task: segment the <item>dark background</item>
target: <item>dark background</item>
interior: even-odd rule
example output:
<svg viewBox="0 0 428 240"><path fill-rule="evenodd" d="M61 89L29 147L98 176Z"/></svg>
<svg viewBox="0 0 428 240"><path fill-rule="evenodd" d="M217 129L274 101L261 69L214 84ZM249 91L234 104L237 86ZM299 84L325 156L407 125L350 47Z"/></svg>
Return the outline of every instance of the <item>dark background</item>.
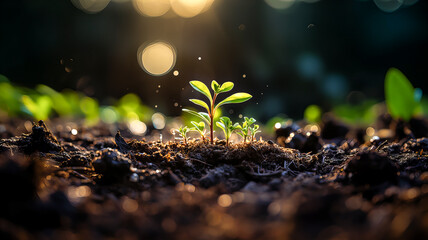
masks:
<svg viewBox="0 0 428 240"><path fill-rule="evenodd" d="M173 105L177 101L184 106L190 105L186 99L197 94L191 92L188 81L196 79L209 83L213 78L220 82L234 81L238 91L247 91L255 96L251 101L240 106L231 106L234 115L240 112L250 113L263 120L283 112L293 118L301 118L305 107L310 104L318 104L326 111L336 104L354 101L353 96L358 96L357 101L373 98L382 102L384 76L389 67L396 67L403 71L415 87L427 90L428 22L428 1L420 1L412 6L402 8L392 13L383 12L372 1L350 0L324 0L311 4L299 2L287 9L281 11L273 9L261 0L216 0L210 10L194 18L186 19L169 14L164 17L150 18L139 15L130 3L110 3L101 13L87 14L76 8L67 0L1 0L0 5L0 73L8 77L13 83L30 87L43 83L57 90L69 88L85 92L90 96L98 98L102 104L111 104L112 100L130 92L136 92L148 106L158 105L160 111L168 115L180 115L180 108ZM176 78L171 72L161 77L150 76L141 69L137 61L137 50L141 44L162 39L170 43L177 49L177 60L174 70L181 72Z"/></svg>

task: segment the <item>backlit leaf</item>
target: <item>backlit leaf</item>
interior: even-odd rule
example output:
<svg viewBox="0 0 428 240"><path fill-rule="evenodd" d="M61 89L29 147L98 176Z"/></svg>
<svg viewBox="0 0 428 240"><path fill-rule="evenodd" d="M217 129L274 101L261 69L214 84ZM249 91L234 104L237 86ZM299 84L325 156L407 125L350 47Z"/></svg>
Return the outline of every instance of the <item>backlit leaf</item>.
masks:
<svg viewBox="0 0 428 240"><path fill-rule="evenodd" d="M219 91L221 93L227 92L233 89L234 85L232 82L226 82L222 84Z"/></svg>
<svg viewBox="0 0 428 240"><path fill-rule="evenodd" d="M218 108L223 105L228 104L237 103L241 103L246 101L253 97L251 95L247 93L239 92L240 93L236 93L228 97L219 103L217 104L216 108Z"/></svg>
<svg viewBox="0 0 428 240"><path fill-rule="evenodd" d="M197 91L205 95L210 101L210 104L212 101L212 97L210 92L208 88L204 83L200 81L194 80L189 82L192 87Z"/></svg>
<svg viewBox="0 0 428 240"><path fill-rule="evenodd" d="M388 69L385 79L385 97L387 106L390 113L394 118L401 118L406 121L410 120L414 113L417 107L417 102L415 101L414 90L412 85L403 73L399 70L395 68Z"/></svg>
<svg viewBox="0 0 428 240"><path fill-rule="evenodd" d="M195 104L203 107L208 111L206 112L210 112L210 110L208 106L204 101L197 99L190 99L188 100Z"/></svg>

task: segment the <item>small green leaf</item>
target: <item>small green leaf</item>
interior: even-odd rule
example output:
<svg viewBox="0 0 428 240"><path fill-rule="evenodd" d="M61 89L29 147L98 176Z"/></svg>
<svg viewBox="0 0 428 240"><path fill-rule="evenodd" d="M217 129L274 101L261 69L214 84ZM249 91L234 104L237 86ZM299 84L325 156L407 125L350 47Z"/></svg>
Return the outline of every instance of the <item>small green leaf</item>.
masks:
<svg viewBox="0 0 428 240"><path fill-rule="evenodd" d="M203 107L208 111L206 112L210 112L210 110L208 106L204 101L197 99L190 99L188 100L195 104Z"/></svg>
<svg viewBox="0 0 428 240"><path fill-rule="evenodd" d="M240 93L236 93L228 97L219 103L217 105L215 108L218 108L223 105L228 104L237 103L241 103L246 101L253 97L251 95L247 93L239 92Z"/></svg>
<svg viewBox="0 0 428 240"><path fill-rule="evenodd" d="M226 128L222 122L216 122L216 125L224 131L227 131L225 130Z"/></svg>
<svg viewBox="0 0 428 240"><path fill-rule="evenodd" d="M234 85L232 82L226 82L222 84L219 90L219 93L222 93L227 92L233 89Z"/></svg>
<svg viewBox="0 0 428 240"><path fill-rule="evenodd" d="M417 103L414 96L414 89L412 85L403 73L399 70L395 68L388 69L385 79L385 93L386 103L389 111L391 115L395 118L401 118L406 121L410 120L414 113L417 107Z"/></svg>
<svg viewBox="0 0 428 240"><path fill-rule="evenodd" d="M200 81L194 80L195 81L190 81L189 84L197 91L205 95L210 101L210 104L212 101L212 97L210 92L208 88L204 83Z"/></svg>
<svg viewBox="0 0 428 240"><path fill-rule="evenodd" d="M322 112L320 107L316 105L310 105L305 109L304 114L304 119L310 123L316 123L320 121L321 120L321 116Z"/></svg>
<svg viewBox="0 0 428 240"><path fill-rule="evenodd" d="M186 109L182 109L182 111L183 111L198 117L202 120L205 121L209 126L210 124L210 119L208 115L208 114L200 112L197 112L192 110Z"/></svg>
<svg viewBox="0 0 428 240"><path fill-rule="evenodd" d="M211 87L215 93L219 93L220 87L220 86L214 79L211 84Z"/></svg>
<svg viewBox="0 0 428 240"><path fill-rule="evenodd" d="M191 121L191 123L194 127L195 125L195 129L201 132L205 129L205 123L203 122L198 122L200 123L193 121Z"/></svg>

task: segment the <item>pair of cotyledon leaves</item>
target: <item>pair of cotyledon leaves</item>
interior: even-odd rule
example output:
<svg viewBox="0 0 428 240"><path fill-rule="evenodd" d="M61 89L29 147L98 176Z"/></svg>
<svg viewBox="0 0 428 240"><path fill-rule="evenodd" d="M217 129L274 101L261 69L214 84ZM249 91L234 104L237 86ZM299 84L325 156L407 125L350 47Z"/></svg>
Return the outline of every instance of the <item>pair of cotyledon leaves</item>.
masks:
<svg viewBox="0 0 428 240"><path fill-rule="evenodd" d="M242 92L235 93L221 101L216 105L215 105L213 97L208 87L204 83L200 81L195 80L189 82L192 87L197 91L201 93L207 97L209 101L209 105L205 102L201 100L197 99L190 99L190 101L199 106L204 107L207 111L207 113L202 112L198 112L187 109L182 109L182 110L198 117L210 125L211 125L211 113L215 113L216 109L226 104L241 103L246 101L253 97L250 94ZM217 96L218 94L227 92L233 89L234 85L232 82L226 82L221 85L219 85L214 79L211 84L211 87L214 92L214 95Z"/></svg>

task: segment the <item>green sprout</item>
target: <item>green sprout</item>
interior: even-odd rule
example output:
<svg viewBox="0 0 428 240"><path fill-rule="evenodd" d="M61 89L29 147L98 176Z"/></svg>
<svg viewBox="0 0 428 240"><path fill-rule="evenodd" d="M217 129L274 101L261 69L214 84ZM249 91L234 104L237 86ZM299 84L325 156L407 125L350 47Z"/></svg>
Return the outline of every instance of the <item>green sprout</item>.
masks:
<svg viewBox="0 0 428 240"><path fill-rule="evenodd" d="M200 134L203 141L205 141L205 137L206 133L205 123L204 122L200 122L198 123L194 121L191 121L191 123L194 127L189 129L192 131L196 131Z"/></svg>
<svg viewBox="0 0 428 240"><path fill-rule="evenodd" d="M421 95L420 90L415 90L411 83L403 73L399 70L395 68L388 69L385 79L385 94L386 104L389 112L393 118L400 118L405 121L409 121L419 108L420 104Z"/></svg>
<svg viewBox="0 0 428 240"><path fill-rule="evenodd" d="M198 117L208 124L210 131L210 142L213 143L214 141L214 135L213 137L214 127L213 125L214 121L214 117L217 109L225 104L240 103L244 102L253 97L250 94L242 92L236 93L219 102L216 106L215 104L216 98L220 93L224 93L230 91L235 85L231 82L225 82L220 86L214 79L211 84L211 88L213 89L214 93L212 96L209 89L203 82L197 81L189 81L190 85L197 91L201 93L207 97L209 101L209 105L205 102L201 100L197 99L190 99L191 102L197 105L204 107L208 112L198 112L187 109L181 109L185 112L189 113Z"/></svg>
<svg viewBox="0 0 428 240"><path fill-rule="evenodd" d="M31 114L35 119L40 120L47 120L51 111L52 103L50 98L49 97L44 95L36 96L34 100L29 96L27 95L23 95L21 99L23 104L25 107Z"/></svg>
<svg viewBox="0 0 428 240"><path fill-rule="evenodd" d="M320 107L316 105L311 105L307 106L304 112L304 118L307 122L312 123L316 123L320 122L322 114L322 111Z"/></svg>
<svg viewBox="0 0 428 240"><path fill-rule="evenodd" d="M257 129L256 129L250 126L252 125L257 121L253 118L244 117L244 121L242 125L241 127L240 125L240 130L241 130L238 134L243 137L243 142L245 143L248 137L248 136L252 136L252 139L256 133L259 127L258 126L257 124ZM254 132L254 135L251 133Z"/></svg>
<svg viewBox="0 0 428 240"><path fill-rule="evenodd" d="M192 130L186 126L182 126L177 129L174 129L173 131L178 133L181 139L185 141L184 142L187 146L187 134Z"/></svg>
<svg viewBox="0 0 428 240"><path fill-rule="evenodd" d="M226 146L230 145L229 144L229 140L232 133L236 130L240 128L240 127L239 123L237 123L233 124L231 120L227 117L222 117L221 116L220 121L216 122L216 125L223 130L226 140Z"/></svg>
<svg viewBox="0 0 428 240"><path fill-rule="evenodd" d="M254 141L255 137L256 134L262 132L259 129L259 125L255 124L254 127L248 127L249 133L249 134L251 137L251 141Z"/></svg>

